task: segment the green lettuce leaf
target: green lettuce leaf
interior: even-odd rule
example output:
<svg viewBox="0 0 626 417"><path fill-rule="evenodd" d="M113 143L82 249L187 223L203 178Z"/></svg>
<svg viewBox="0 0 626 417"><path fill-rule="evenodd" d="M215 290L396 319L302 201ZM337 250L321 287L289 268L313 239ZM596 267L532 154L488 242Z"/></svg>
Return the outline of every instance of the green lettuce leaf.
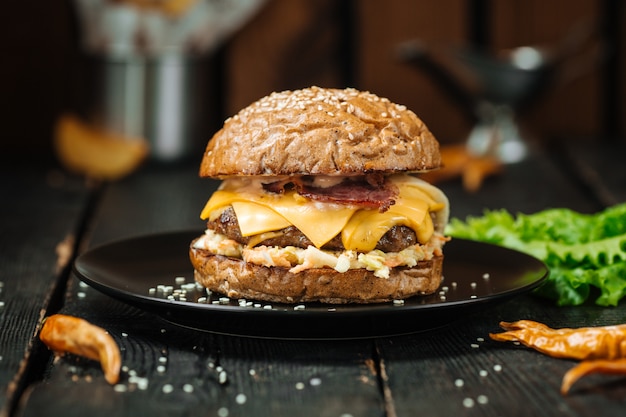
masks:
<svg viewBox="0 0 626 417"><path fill-rule="evenodd" d="M626 295L626 202L609 208L596 214L584 214L563 208L548 209L537 213L513 215L505 210L485 211L482 216L470 216L463 220L453 217L445 230L447 234L454 237L490 243L521 251L544 261L550 270L550 276L542 286L536 290L537 294L554 300L559 305L580 305L587 301L592 294L598 294L594 301L597 305L608 306L616 306Z"/></svg>

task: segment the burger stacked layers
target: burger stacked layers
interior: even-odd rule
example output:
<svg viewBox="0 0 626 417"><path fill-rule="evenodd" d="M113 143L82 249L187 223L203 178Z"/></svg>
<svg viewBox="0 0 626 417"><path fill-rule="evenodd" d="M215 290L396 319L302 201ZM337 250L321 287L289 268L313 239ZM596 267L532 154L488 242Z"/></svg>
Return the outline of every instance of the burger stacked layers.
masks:
<svg viewBox="0 0 626 417"><path fill-rule="evenodd" d="M222 179L221 187L211 196L200 216L208 222L206 232L191 243L190 256L195 272L195 279L210 290L232 297L289 303L312 301L331 303L368 303L381 302L434 292L441 283L443 254L442 249L447 239L443 234L449 211L448 200L439 189L411 175L438 168L441 164L438 142L419 118L404 107L365 91L312 88L274 93L254 103L226 121L223 128L209 141L200 168L200 176Z"/></svg>

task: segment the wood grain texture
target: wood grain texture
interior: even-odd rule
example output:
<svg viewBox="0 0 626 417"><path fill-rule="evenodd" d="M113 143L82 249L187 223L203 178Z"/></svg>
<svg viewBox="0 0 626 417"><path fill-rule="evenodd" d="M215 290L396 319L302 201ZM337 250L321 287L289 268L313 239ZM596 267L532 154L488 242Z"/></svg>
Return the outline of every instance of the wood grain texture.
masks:
<svg viewBox="0 0 626 417"><path fill-rule="evenodd" d="M304 342L240 338L182 330L155 317L113 300L73 280L67 291L63 313L79 316L108 330L121 347L124 366L128 367L121 383L129 392L120 393L107 386L97 364L72 357L61 359L52 364L46 380L30 391L21 412L23 416L38 416L44 409L47 415L66 415L72 404L80 404L80 415L126 415L131 416L216 415L226 409L233 415L287 415L296 413L309 416L364 415L381 415L383 406L373 360L373 347L371 341L349 342ZM216 183L208 180L196 180L196 166L190 166L182 170L161 172L149 169L108 188L103 193L90 236L91 245L127 236L194 227L203 228L197 216ZM134 373L147 381L147 389L139 389L133 377ZM220 383L216 366L222 366L228 381L224 384Z"/></svg>
<svg viewBox="0 0 626 417"><path fill-rule="evenodd" d="M15 416L413 416L420 415L589 415L601 409L602 415L622 415L626 386L620 377L594 377L581 381L567 398L558 393L561 377L574 363L549 357L516 345L499 344L488 340L488 333L498 331L498 322L522 319L539 320L555 328L615 324L623 322L624 307L557 307L530 294L460 319L445 327L415 334L368 340L315 341L256 339L182 329L153 315L112 299L72 278L69 280L61 313L79 316L108 330L120 346L124 366L122 381L114 388L106 383L97 363L69 356L50 361L46 369L28 379L41 381L29 386ZM149 233L204 227L197 214L218 183L197 178L197 165L179 166L174 169L148 165L129 178L103 188L85 236L88 248L120 238ZM450 181L441 185L452 201L452 216L480 214L484 208L535 212L547 206L569 207L580 211L595 211L599 203L570 175L541 151L522 163L508 166L501 176L491 178L474 195L464 192L459 181ZM21 248L29 247L20 230L32 218L42 217L29 226L33 234L40 233L37 245L52 247L53 237L71 228L74 221L81 216L86 190L72 181L60 189L47 189L44 177L25 175L21 183L36 194L17 193L24 202L3 211L17 218L16 209L28 215L7 226ZM9 263L25 282L39 282L39 298L27 301L22 284L15 283L15 301L0 319L15 320L10 334L27 342L32 336L38 317L32 305L41 305L45 293L40 281L27 280L54 259L49 253L41 259L41 265L26 265L26 260ZM50 199L53 218L66 219L47 225L45 212L33 206L32 197ZM593 167L594 152L581 151L582 162ZM2 371L2 379L18 371L14 367ZM18 192L7 182L2 189ZM25 347L12 356L19 358Z"/></svg>
<svg viewBox="0 0 626 417"><path fill-rule="evenodd" d="M527 416L531 415L552 416L566 415L579 416L592 415L602 410L602 415L613 416L621 415L626 388L623 377L603 377L584 381L567 397L560 396L559 390L562 376L574 365L573 361L551 358L526 348L490 341L488 333L499 331L498 322L525 319L537 320L557 327L623 323L623 309L590 308L586 309L557 307L533 296L524 296L485 312L475 314L439 331L426 333L420 336L385 340L377 343L388 377L387 384L392 395L397 415L415 415L419 413L431 416L468 415L477 416Z"/></svg>
<svg viewBox="0 0 626 417"><path fill-rule="evenodd" d="M571 175L577 177L595 199L604 206L609 206L626 201L626 165L624 161L626 154L626 142L616 143L612 145L606 144L572 143L568 141L562 141L561 148L565 150L560 154Z"/></svg>
<svg viewBox="0 0 626 417"><path fill-rule="evenodd" d="M3 158L0 170L0 187L4 200L0 207L0 279L2 283L0 287L0 328L2 332L0 339L0 394L0 414L5 415L14 407L25 384L31 380L30 372L46 354L36 340L36 332L41 318L52 302L58 304L62 295L57 292L64 287L66 268L72 254L74 237L80 225L80 220L89 198L89 191L80 180L67 177L55 170L42 169L34 164L16 164Z"/></svg>

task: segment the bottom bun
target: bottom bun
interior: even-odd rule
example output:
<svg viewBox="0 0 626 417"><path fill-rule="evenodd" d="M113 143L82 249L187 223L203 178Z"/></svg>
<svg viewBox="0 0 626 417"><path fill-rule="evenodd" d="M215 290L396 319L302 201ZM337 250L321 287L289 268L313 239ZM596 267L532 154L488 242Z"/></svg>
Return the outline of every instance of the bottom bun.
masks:
<svg viewBox="0 0 626 417"><path fill-rule="evenodd" d="M231 297L282 303L317 302L336 304L355 303L376 303L408 298L412 296L430 294L436 291L442 281L442 270L443 256L439 256L427 261L421 261L414 267L393 268L388 279L376 277L373 272L363 269L353 269L343 273L338 272L331 268L311 268L298 273L291 273L287 267L268 267L247 263L242 260L214 254L206 250L194 248L190 248L190 258L195 270L194 274L195 280L210 290Z"/></svg>

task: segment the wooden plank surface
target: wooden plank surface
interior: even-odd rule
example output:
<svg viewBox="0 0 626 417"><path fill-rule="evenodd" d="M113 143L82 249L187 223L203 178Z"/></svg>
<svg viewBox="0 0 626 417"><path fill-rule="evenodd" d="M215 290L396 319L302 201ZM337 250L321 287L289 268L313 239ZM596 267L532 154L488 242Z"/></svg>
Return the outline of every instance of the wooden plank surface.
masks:
<svg viewBox="0 0 626 417"><path fill-rule="evenodd" d="M232 337L182 330L155 317L113 300L72 280L61 312L82 317L107 329L121 345L124 365L128 367L121 384L128 392L117 392L106 384L97 365L88 361L60 360L53 365L46 380L31 390L20 413L24 416L39 416L45 409L46 415L68 415L68 408L78 410L76 415L218 415L230 410L231 415L287 415L334 416L349 413L356 415L381 415L383 408L373 357L374 348L371 341L330 342L326 341L300 342ZM197 166L190 166L179 170L147 170L104 190L90 236L91 245L134 235L197 227L200 233L204 225L197 216L217 183L197 179ZM219 375L209 365L223 366L227 376L227 384L219 384ZM131 374L136 373L148 383L146 390L138 388Z"/></svg>
<svg viewBox="0 0 626 417"><path fill-rule="evenodd" d="M489 341L489 332L499 332L498 322L525 319L537 320L558 327L618 324L623 322L624 306L615 309L596 307L557 307L535 296L523 296L490 310L476 314L441 330L420 335L376 341L387 374L386 383L398 416L412 416L418 413L431 416L471 415L476 416L563 416L589 416L601 411L601 416L622 416L626 395L626 388L623 377L591 377L581 380L566 398L559 393L562 376L574 365L574 361L551 358L522 347Z"/></svg>
<svg viewBox="0 0 626 417"><path fill-rule="evenodd" d="M574 363L543 356L527 349L488 341L488 333L497 331L500 320L535 319L556 327L615 324L623 321L624 306L609 309L592 306L561 308L533 296L519 297L488 310L463 317L446 327L416 334L376 339L316 341L280 340L229 336L182 329L148 313L114 300L71 277L61 312L82 317L107 329L121 347L124 369L121 383L114 388L106 383L96 362L69 357L54 360L37 376L43 380L29 387L16 416L148 415L152 416L239 415L367 416L458 415L588 415L596 409L610 416L622 413L626 394L623 378L590 378L581 382L573 395L564 398L558 393L561 377ZM196 164L168 168L149 165L131 177L102 189L86 233L88 247L130 236L205 226L197 215L217 183L197 178ZM575 180L539 152L523 163L507 166L502 176L490 178L477 193L467 194L456 180L440 185L452 201L452 216L479 214L486 208L534 212L553 205L591 212L600 206ZM76 207L82 206L80 197L74 201Z"/></svg>
<svg viewBox="0 0 626 417"><path fill-rule="evenodd" d="M520 416L536 415L549 416L565 415L582 416L593 415L601 407L603 415L617 416L622 414L626 392L622 377L594 377L580 383L581 396L562 397L559 392L562 375L575 364L571 361L553 359L524 348L505 346L490 341L488 333L499 331L498 322L525 319L535 320L557 327L574 327L618 324L624 322L624 304L617 308L587 307L559 307L529 294L482 313L478 313L452 326L416 337L412 336L377 341L377 348L384 361L385 381L397 414L409 416L419 413L432 416L469 415L493 416L497 415ZM442 188L450 198L453 216L480 215L483 210L504 208L512 212L532 213L550 207L565 207L584 212L598 211L606 201L598 201L585 187L577 188L578 177L562 169L563 160L553 164L551 160L536 156L522 163L507 166L503 177L490 178L476 194L468 196L457 183L442 184ZM609 189L616 201L626 201L618 184L623 184L625 169L616 164L619 153L611 155L607 147L576 147L569 155L582 171L591 170L596 173L596 189ZM610 172L613 178L605 180Z"/></svg>
<svg viewBox="0 0 626 417"><path fill-rule="evenodd" d="M563 156L569 163L568 168L571 175L576 177L598 201L602 205L609 206L626 201L626 158L626 141L612 143L602 142L603 143L571 142L563 143L561 147L565 151Z"/></svg>
<svg viewBox="0 0 626 417"><path fill-rule="evenodd" d="M41 370L48 354L35 340L38 323L52 303L58 305L62 298L63 279L73 248L74 237L79 228L82 214L86 208L90 194L82 181L70 178L53 169L43 169L34 162L0 160L0 188L3 196L0 208L0 308L0 387L0 415L7 415L14 407L24 386L30 382L32 372Z"/></svg>

